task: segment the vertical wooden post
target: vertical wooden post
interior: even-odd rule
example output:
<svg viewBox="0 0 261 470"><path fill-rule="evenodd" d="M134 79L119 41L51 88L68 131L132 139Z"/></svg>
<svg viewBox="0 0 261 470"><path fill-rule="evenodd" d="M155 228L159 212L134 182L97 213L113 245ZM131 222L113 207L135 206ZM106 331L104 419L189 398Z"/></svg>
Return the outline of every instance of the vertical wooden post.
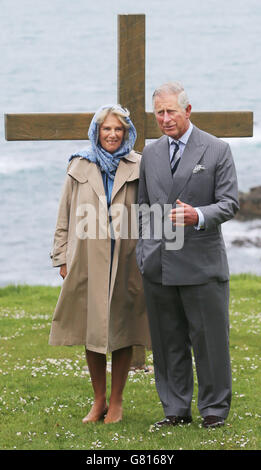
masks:
<svg viewBox="0 0 261 470"><path fill-rule="evenodd" d="M145 14L138 15L118 15L118 103L128 108L131 114L131 118L137 130L138 135L135 146L135 150L142 152L145 142Z"/></svg>
<svg viewBox="0 0 261 470"><path fill-rule="evenodd" d="M145 15L118 15L118 103L128 108L130 112L131 118L137 130L137 139L135 145L135 150L142 152L145 142ZM145 363L145 348L141 346L133 346L132 367L143 367Z"/></svg>

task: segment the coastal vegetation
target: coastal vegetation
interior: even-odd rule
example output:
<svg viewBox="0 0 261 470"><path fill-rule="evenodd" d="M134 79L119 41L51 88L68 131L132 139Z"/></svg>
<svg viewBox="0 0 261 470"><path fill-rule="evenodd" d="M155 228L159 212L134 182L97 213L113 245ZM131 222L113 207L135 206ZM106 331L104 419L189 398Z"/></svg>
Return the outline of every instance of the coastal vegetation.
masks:
<svg viewBox="0 0 261 470"><path fill-rule="evenodd" d="M246 275L231 276L230 318L230 344L233 379L233 394L231 411L224 427L212 430L202 429L202 421L197 409L197 381L195 372L195 391L193 399L193 421L190 425L155 429L153 423L162 418L162 410L156 390L153 369L153 360L151 351L147 352L147 370L130 370L124 397L124 416L121 423L106 425L102 422L83 425L81 421L92 404L92 390L83 347L55 347L47 345L52 315L59 293L60 287L10 285L0 289L0 413L1 417L0 432L0 449L5 450L148 450L170 449L175 450L255 450L261 448L261 376L260 372L261 354L260 342L261 324L261 277ZM108 355L108 374L110 374L110 359Z"/></svg>

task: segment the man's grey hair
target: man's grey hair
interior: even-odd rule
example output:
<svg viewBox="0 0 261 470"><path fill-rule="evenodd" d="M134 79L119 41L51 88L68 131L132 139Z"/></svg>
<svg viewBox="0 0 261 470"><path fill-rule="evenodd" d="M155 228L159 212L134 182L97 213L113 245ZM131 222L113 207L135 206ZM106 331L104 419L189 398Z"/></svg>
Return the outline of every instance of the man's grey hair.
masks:
<svg viewBox="0 0 261 470"><path fill-rule="evenodd" d="M187 95L182 84L179 82L168 82L170 83L166 83L155 89L152 98L153 110L156 96L159 96L163 94L173 94L178 96L178 102L181 107L185 110L190 103Z"/></svg>

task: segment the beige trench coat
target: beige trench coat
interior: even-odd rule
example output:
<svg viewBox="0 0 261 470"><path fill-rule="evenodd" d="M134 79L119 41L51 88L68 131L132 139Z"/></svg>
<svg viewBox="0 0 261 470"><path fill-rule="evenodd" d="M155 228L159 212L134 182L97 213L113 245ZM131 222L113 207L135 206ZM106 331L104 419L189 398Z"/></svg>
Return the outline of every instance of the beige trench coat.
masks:
<svg viewBox="0 0 261 470"><path fill-rule="evenodd" d="M97 165L77 156L69 164L59 207L52 256L53 267L67 263L67 275L63 283L52 321L49 343L53 345L71 345L84 344L87 349L104 354L131 345L143 345L150 348L150 336L140 272L137 267L135 250L137 239L137 232L132 238L134 219L130 204L136 204L139 174L140 156L132 150L129 155L121 160L115 176L111 204L115 246L110 280L111 250L111 239L109 235L109 222L107 204L102 177ZM123 232L119 237L119 226ZM122 209L123 205L128 209Z"/></svg>

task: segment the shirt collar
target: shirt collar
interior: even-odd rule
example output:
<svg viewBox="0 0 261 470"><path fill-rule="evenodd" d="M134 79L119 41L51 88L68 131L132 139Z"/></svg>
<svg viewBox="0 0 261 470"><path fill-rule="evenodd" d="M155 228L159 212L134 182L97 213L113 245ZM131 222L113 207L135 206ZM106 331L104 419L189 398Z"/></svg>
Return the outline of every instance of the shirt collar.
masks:
<svg viewBox="0 0 261 470"><path fill-rule="evenodd" d="M193 128L193 124L189 121L189 127L185 133L181 136L179 140L176 140L169 136L168 138L169 140L169 144L173 143L171 142L176 142L176 143L180 142L186 145L189 138L192 132Z"/></svg>

